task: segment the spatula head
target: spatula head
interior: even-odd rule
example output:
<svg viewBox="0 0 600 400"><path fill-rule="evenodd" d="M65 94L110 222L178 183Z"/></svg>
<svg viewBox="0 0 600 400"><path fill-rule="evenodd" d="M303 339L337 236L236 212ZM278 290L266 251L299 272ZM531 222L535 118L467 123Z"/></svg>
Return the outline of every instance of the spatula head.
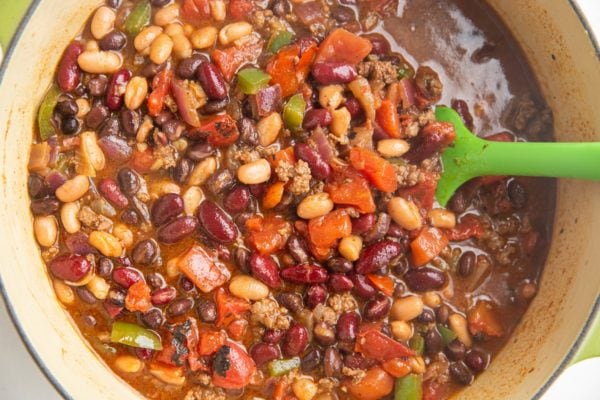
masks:
<svg viewBox="0 0 600 400"><path fill-rule="evenodd" d="M436 116L436 120L453 124L456 132L456 138L454 142L443 151L441 159L443 167L443 172L436 189L436 200L444 207L458 188L464 183L477 175L474 170L474 168L481 152L481 144L482 140L473 135L464 125L462 120L458 113L449 107L438 106L435 112Z"/></svg>

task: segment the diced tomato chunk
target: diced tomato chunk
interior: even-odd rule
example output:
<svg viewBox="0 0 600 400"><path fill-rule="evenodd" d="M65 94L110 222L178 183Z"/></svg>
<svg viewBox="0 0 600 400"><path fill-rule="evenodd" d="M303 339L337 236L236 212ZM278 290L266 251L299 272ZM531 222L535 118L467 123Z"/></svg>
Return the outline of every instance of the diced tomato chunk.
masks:
<svg viewBox="0 0 600 400"><path fill-rule="evenodd" d="M128 311L133 312L137 311L141 312L145 312L149 310L152 305L150 300L151 298L150 293L151 291L149 287L143 280L140 280L128 288L127 294L125 300L125 306Z"/></svg>
<svg viewBox="0 0 600 400"><path fill-rule="evenodd" d="M365 148L353 147L350 151L350 162L355 169L364 174L367 179L378 189L384 192L390 193L396 191L398 183L395 170L390 162L381 157L373 151Z"/></svg>
<svg viewBox="0 0 600 400"><path fill-rule="evenodd" d="M355 206L360 213L370 213L375 212L376 208L369 184L367 180L355 170L350 167L345 169L335 169L332 174L329 181L325 187L325 191L329 194L332 201L336 204L351 206Z"/></svg>
<svg viewBox="0 0 600 400"><path fill-rule="evenodd" d="M201 356L209 356L214 354L220 347L224 345L227 338L223 331L205 331L200 333L198 347L198 354Z"/></svg>
<svg viewBox="0 0 600 400"><path fill-rule="evenodd" d="M215 294L215 301L217 309L217 315L216 326L221 327L227 327L232 322L241 317L244 313L250 309L250 304L247 300L231 295L225 288L219 288Z"/></svg>
<svg viewBox="0 0 600 400"><path fill-rule="evenodd" d="M216 49L210 54L213 61L220 69L224 77L227 81L231 81L239 68L245 64L254 62L260 55L262 51L263 42L262 40L255 43L245 45L241 47L232 46L224 49Z"/></svg>
<svg viewBox="0 0 600 400"><path fill-rule="evenodd" d="M264 255L270 255L280 250L284 247L291 232L291 225L283 217L272 215L263 217L257 216L247 220L245 224L247 231L247 239L248 245Z"/></svg>
<svg viewBox="0 0 600 400"><path fill-rule="evenodd" d="M215 263L201 246L195 244L177 258L177 266L181 272L197 286L202 292L207 293L222 285L229 280L231 275L225 266Z"/></svg>
<svg viewBox="0 0 600 400"><path fill-rule="evenodd" d="M334 246L339 239L351 235L352 231L352 225L351 220L346 211L342 210L335 210L323 216L309 220L308 227L308 233L311 244L318 248L328 249Z"/></svg>
<svg viewBox="0 0 600 400"><path fill-rule="evenodd" d="M129 163L132 168L140 174L144 174L150 171L151 168L155 161L154 155L152 149L149 147L143 151L139 151L136 147L133 152Z"/></svg>
<svg viewBox="0 0 600 400"><path fill-rule="evenodd" d="M446 235L450 240L455 242L462 241L472 238L481 238L485 233L485 229L479 217L474 214L465 214L460 220L454 228L445 230Z"/></svg>
<svg viewBox="0 0 600 400"><path fill-rule="evenodd" d="M373 329L358 334L355 346L355 351L360 353L367 358L374 359L380 361L385 361L397 358L414 356L415 352L403 344L387 336L381 332Z"/></svg>
<svg viewBox="0 0 600 400"><path fill-rule="evenodd" d="M312 41L306 49L302 49L300 45L296 44L287 46L277 52L267 65L266 70L271 76L271 85L280 84L283 97L288 97L298 92L302 84L307 77L316 53L316 44Z"/></svg>
<svg viewBox="0 0 600 400"><path fill-rule="evenodd" d="M409 363L406 358L396 358L389 360L382 363L382 368L389 374L395 378L399 378L404 376L411 372L411 368Z"/></svg>
<svg viewBox="0 0 600 400"><path fill-rule="evenodd" d="M254 3L250 0L230 0L228 6L228 15L234 20L245 20L249 18L252 13L254 9Z"/></svg>
<svg viewBox="0 0 600 400"><path fill-rule="evenodd" d="M397 111L396 106L389 100L382 100L380 107L376 111L376 120L379 125L384 131L387 135L393 138L397 138L401 137L401 129L399 115Z"/></svg>
<svg viewBox="0 0 600 400"><path fill-rule="evenodd" d="M440 229L429 227L423 229L415 239L410 243L413 263L416 266L421 266L432 260L434 258L447 246L449 242L448 238L444 235Z"/></svg>
<svg viewBox="0 0 600 400"><path fill-rule="evenodd" d="M184 20L192 24L197 25L209 19L211 15L209 0L184 0L181 9L181 14Z"/></svg>
<svg viewBox="0 0 600 400"><path fill-rule="evenodd" d="M430 210L433 206L435 193L437 186L437 181L435 175L430 172L422 172L423 179L415 185L407 188L403 188L399 190L399 195L404 198L411 200L417 204L421 209Z"/></svg>
<svg viewBox="0 0 600 400"><path fill-rule="evenodd" d="M256 371L256 366L254 362L247 352L241 348L238 344L232 341L228 341L216 353L213 363L212 383L216 386L226 389L241 389L249 384L252 376Z"/></svg>
<svg viewBox="0 0 600 400"><path fill-rule="evenodd" d="M207 141L212 145L218 147L223 147L228 146L236 142L239 137L239 132L236 123L229 114L224 114L222 115L218 115L202 122L201 126L192 132L192 137L208 137Z"/></svg>
<svg viewBox="0 0 600 400"><path fill-rule="evenodd" d="M367 38L362 38L342 28L337 28L326 37L319 47L315 62L333 62L348 63L353 65L357 64L361 61L371 52L372 46L371 42Z"/></svg>
<svg viewBox="0 0 600 400"><path fill-rule="evenodd" d="M467 319L470 332L474 335L479 334L483 334L487 336L499 337L504 334L504 330L498 318L497 312L493 304L488 301L478 301L476 305L467 311Z"/></svg>
<svg viewBox="0 0 600 400"><path fill-rule="evenodd" d="M385 276L374 274L368 274L367 277L372 284L379 290L388 296L392 296L394 292L394 282L389 276Z"/></svg>

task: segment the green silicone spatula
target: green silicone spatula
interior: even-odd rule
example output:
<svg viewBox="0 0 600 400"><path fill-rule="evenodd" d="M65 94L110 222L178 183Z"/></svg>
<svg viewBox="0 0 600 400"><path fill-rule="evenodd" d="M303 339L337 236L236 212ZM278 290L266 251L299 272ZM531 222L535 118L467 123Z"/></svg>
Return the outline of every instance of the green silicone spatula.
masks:
<svg viewBox="0 0 600 400"><path fill-rule="evenodd" d="M600 143L565 143L497 142L484 140L471 133L464 125L460 116L453 109L441 106L436 108L436 120L452 123L456 131L456 141L442 153L443 172L436 191L436 199L444 207L456 190L464 183L473 178L483 176L524 176L570 178L594 180L600 180Z"/></svg>

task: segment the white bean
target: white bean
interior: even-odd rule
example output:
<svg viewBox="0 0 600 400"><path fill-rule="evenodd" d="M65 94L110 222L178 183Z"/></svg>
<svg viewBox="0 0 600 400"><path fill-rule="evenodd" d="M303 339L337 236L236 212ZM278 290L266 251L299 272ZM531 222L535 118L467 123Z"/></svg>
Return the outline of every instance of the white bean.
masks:
<svg viewBox="0 0 600 400"><path fill-rule="evenodd" d="M78 214L80 209L80 206L78 202L70 202L63 205L60 212L61 221L64 228L67 233L73 234L77 232L81 229L81 224L78 218Z"/></svg>
<svg viewBox="0 0 600 400"><path fill-rule="evenodd" d="M270 165L266 159L260 159L243 165L238 168L237 173L237 177L242 183L249 184L257 184L261 183L266 182L270 179L271 175L271 169Z"/></svg>

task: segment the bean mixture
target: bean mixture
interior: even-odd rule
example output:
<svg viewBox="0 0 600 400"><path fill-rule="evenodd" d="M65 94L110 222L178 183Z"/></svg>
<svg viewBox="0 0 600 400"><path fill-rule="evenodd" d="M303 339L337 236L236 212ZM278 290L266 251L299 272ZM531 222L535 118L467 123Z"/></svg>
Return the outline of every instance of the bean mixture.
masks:
<svg viewBox="0 0 600 400"><path fill-rule="evenodd" d="M394 2L365 0L292 1L220 0L109 0L95 11L81 33L63 52L54 83L41 103L30 158L28 183L35 235L58 297L95 350L115 372L148 398L198 400L254 399L303 400L447 399L488 367L536 293L540 261L545 257L547 225L537 222L543 192L531 178L485 177L467 183L445 209L435 203L434 192L442 169L438 155L455 140L454 126L435 120L434 108L443 95L444 83L429 65L414 66L378 32L382 17L396 10ZM470 99L454 99L452 105L473 128ZM517 141L512 133L500 132L488 140ZM539 127L549 127L549 114L541 111ZM522 106L516 120L526 122Z"/></svg>

